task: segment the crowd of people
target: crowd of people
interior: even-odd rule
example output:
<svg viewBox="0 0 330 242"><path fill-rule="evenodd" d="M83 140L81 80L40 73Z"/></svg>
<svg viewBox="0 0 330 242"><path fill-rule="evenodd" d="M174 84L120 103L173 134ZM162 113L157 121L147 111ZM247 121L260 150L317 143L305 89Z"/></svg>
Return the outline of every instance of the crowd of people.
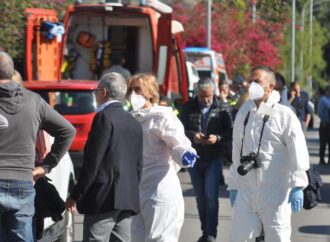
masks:
<svg viewBox="0 0 330 242"><path fill-rule="evenodd" d="M195 194L198 213L201 225L201 236L197 242L216 242L218 232L219 194L219 184L224 183L223 168L225 159L232 162L227 182L232 208L231 228L229 242L254 241L264 230L265 241L290 241L291 231L291 212L301 211L303 204L303 189L309 184L306 172L309 168L309 157L304 133L311 119L312 111L308 105L308 98L300 89L299 82L292 83L288 92L282 75L265 66L257 66L251 70L250 80L234 93L226 82L219 85L219 97L215 96L213 81L207 78L199 80L196 86L195 97L184 104L178 115L168 106L159 105L160 98L157 80L154 75L145 73L124 76L111 70L104 73L94 91L97 104L97 109L84 151L83 165L78 179L65 204L68 211L84 213L83 230L83 241L177 242L184 219L184 202L178 172L182 168L188 169ZM0 139L0 219L0 239L11 241L36 241L33 230L34 196L33 181L48 174L68 149L74 135L74 128L38 95L25 89L22 85L14 81L14 65L10 55L0 51L0 135L7 139ZM318 111L321 120L320 131L320 163L325 164L324 158L326 145L330 146L330 87L326 87L326 95L319 100ZM56 138L42 163L35 165L35 142L39 130L44 130ZM24 190L22 203L17 203L17 190ZM123 107L124 100L130 101L131 109L128 113ZM118 67L121 61L118 57Z"/></svg>

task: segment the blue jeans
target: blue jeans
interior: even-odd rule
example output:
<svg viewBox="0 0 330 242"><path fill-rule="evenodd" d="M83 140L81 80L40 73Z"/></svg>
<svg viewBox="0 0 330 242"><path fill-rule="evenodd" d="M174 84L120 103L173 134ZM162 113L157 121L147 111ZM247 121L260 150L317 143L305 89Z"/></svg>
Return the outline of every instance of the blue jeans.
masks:
<svg viewBox="0 0 330 242"><path fill-rule="evenodd" d="M208 163L208 165L199 167L195 165L193 168L188 169L190 175L196 198L197 205L199 216L201 223L201 228L204 236L210 235L216 237L217 235L218 218L219 204L218 198L219 194L220 177L222 173L222 166L223 162L221 158L221 160L214 160Z"/></svg>
<svg viewBox="0 0 330 242"><path fill-rule="evenodd" d="M35 210L34 205L35 192L32 181L6 180L0 180L0 216L1 220L0 227L0 241L4 241L16 242L20 241L29 242L34 242L33 227L32 223Z"/></svg>

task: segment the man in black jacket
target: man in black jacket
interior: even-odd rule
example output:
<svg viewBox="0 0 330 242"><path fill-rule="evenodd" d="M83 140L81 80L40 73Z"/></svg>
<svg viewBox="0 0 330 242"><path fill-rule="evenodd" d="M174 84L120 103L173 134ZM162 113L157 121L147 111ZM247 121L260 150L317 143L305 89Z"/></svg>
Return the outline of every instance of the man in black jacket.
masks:
<svg viewBox="0 0 330 242"><path fill-rule="evenodd" d="M130 241L130 222L131 216L139 212L139 185L142 167L142 129L139 123L128 113L124 111L121 101L123 101L127 88L126 80L119 73L110 73L103 76L95 90L96 99L98 106L96 115L94 118L91 130L85 148L83 166L78 181L66 202L66 206L69 211L74 212L76 201L79 212L85 214L84 223L83 241Z"/></svg>
<svg viewBox="0 0 330 242"><path fill-rule="evenodd" d="M214 95L214 89L212 80L208 79L202 79L197 84L197 97L185 104L181 113L181 120L185 128L186 136L190 139L200 158L197 161L194 167L189 169L191 180L194 188L203 236L197 241L202 242L209 242L216 241L218 220L218 212L219 208L218 199L218 189L222 171L224 141L225 142L231 141L232 129L232 123L231 118L226 110L226 106L217 99Z"/></svg>

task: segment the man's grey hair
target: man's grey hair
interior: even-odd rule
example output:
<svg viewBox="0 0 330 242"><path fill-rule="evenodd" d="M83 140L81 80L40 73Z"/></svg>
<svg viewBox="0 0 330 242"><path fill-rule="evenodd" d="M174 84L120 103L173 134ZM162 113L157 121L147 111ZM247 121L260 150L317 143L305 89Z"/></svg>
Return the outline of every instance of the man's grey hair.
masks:
<svg viewBox="0 0 330 242"><path fill-rule="evenodd" d="M14 74L15 69L14 68L14 63L10 55L5 52L1 51L0 52L0 80L11 80L11 79Z"/></svg>
<svg viewBox="0 0 330 242"><path fill-rule="evenodd" d="M276 80L275 74L274 72L270 67L261 65L254 67L251 71L251 73L252 75L255 71L260 70L265 71L267 73L269 77L267 81L270 83L274 84L275 86Z"/></svg>
<svg viewBox="0 0 330 242"><path fill-rule="evenodd" d="M228 89L230 88L230 86L228 82L223 82L219 84L219 88L224 87Z"/></svg>
<svg viewBox="0 0 330 242"><path fill-rule="evenodd" d="M120 74L115 72L105 74L99 81L99 86L106 89L107 95L110 99L121 101L125 100L125 96L127 89L127 83L124 77Z"/></svg>
<svg viewBox="0 0 330 242"><path fill-rule="evenodd" d="M204 90L210 88L214 89L214 87L212 79L208 78L204 78L200 79L197 83L196 88L196 92L201 91L199 90Z"/></svg>

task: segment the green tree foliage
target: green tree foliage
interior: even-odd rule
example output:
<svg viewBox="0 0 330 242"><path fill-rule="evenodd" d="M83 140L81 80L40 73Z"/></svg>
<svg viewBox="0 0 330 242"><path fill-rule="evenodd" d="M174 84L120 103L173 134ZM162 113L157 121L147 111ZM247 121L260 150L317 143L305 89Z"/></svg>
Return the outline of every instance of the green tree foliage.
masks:
<svg viewBox="0 0 330 242"><path fill-rule="evenodd" d="M307 80L311 74L312 75L315 86L323 86L326 78L324 74L324 68L326 67L326 63L323 57L323 49L327 41L326 29L321 26L319 22L314 20L313 23L313 32L311 36L309 32L308 25L306 26L307 21L302 32L301 26L296 27L295 52L295 80L300 82L304 88L307 86ZM281 70L288 80L290 80L290 67L291 57L291 27L289 24L285 30L285 44L283 45L281 50L283 58L283 64Z"/></svg>
<svg viewBox="0 0 330 242"><path fill-rule="evenodd" d="M329 8L318 8L326 1L320 1L314 0L314 9L313 30L312 37L309 32L309 0L300 0L296 2L296 18L295 59L295 80L301 82L302 86L307 88L307 81L310 76L313 76L314 87L323 86L327 77L325 71L326 63L323 57L323 50L330 37L329 31L326 30L325 22L329 22L328 29L330 26L330 22L329 18L330 14ZM261 17L270 21L277 21L283 17L282 21L286 22L284 30L284 41L281 47L281 55L283 62L282 66L280 69L289 81L290 79L291 57L291 12L292 2L283 0L258 0L258 11ZM305 10L304 17L300 14ZM305 20L303 24L301 22L303 18ZM286 13L284 16L282 12Z"/></svg>
<svg viewBox="0 0 330 242"><path fill-rule="evenodd" d="M286 16L282 14L287 11L290 2L289 1L279 0L258 0L257 3L257 7L259 16L263 19L268 20L266 21L278 22L278 21L282 22L284 17Z"/></svg>
<svg viewBox="0 0 330 242"><path fill-rule="evenodd" d="M73 2L73 0L12 0L8 1L2 0L4 1L0 1L0 7L1 11L0 20L0 48L4 50L10 54L14 58L23 58L25 43L24 44L25 34L25 29L26 19L24 15L24 8L43 8L54 9L58 12L59 16L62 16L64 10L68 4Z"/></svg>
<svg viewBox="0 0 330 242"><path fill-rule="evenodd" d="M330 30L329 32L330 26L330 2L328 1L318 1L315 3L319 3L314 6L314 20L316 19L320 24L325 32L326 40L325 48L324 49L323 56L325 59L327 63L327 65L324 71L323 72L323 79L320 84L320 81L319 83L321 87L322 87L330 83L325 81L330 79Z"/></svg>

